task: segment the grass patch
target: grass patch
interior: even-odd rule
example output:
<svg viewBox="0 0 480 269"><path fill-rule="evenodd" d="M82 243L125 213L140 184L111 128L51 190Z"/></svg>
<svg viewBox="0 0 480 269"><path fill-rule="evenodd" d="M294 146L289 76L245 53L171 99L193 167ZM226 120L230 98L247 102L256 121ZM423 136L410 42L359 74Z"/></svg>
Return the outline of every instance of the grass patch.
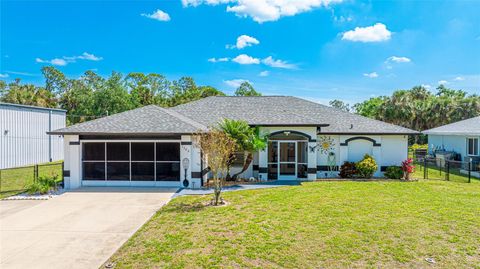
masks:
<svg viewBox="0 0 480 269"><path fill-rule="evenodd" d="M27 186L33 183L34 179L34 166L29 166L25 167L5 169L0 171L0 199L3 198L21 193L25 191ZM61 181L62 169L62 162L51 162L53 163L38 165L38 177L47 176L58 175Z"/></svg>
<svg viewBox="0 0 480 269"><path fill-rule="evenodd" d="M211 196L193 196L176 198L163 208L131 238L122 247L110 260L116 264L116 268L226 268L359 268L410 268L429 267L424 258L431 257L437 261L435 268L445 268L478 267L480 263L480 186L478 182L467 184L439 181L397 182L312 182L297 186L224 193L224 198L232 204L222 207L206 207L202 205Z"/></svg>

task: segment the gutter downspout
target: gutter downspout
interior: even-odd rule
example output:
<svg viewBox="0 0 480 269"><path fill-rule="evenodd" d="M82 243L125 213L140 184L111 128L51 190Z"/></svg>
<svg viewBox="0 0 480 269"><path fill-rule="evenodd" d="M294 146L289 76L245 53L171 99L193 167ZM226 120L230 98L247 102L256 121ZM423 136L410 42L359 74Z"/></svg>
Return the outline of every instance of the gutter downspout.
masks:
<svg viewBox="0 0 480 269"><path fill-rule="evenodd" d="M52 137L49 133L48 141L49 145L49 162L52 162ZM53 131L52 130L52 110L49 110L49 132Z"/></svg>

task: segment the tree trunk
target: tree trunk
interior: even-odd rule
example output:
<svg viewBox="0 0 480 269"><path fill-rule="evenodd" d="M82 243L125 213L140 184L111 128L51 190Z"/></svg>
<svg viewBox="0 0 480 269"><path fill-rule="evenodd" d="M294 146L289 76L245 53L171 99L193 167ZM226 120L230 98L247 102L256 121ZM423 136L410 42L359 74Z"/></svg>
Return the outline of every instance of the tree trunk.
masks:
<svg viewBox="0 0 480 269"><path fill-rule="evenodd" d="M236 179L230 175L230 169L235 159L235 155L233 154L232 154L229 159L227 163L227 171L225 179L227 181L233 181Z"/></svg>
<svg viewBox="0 0 480 269"><path fill-rule="evenodd" d="M217 206L219 204L221 192L221 185L220 180L222 180L218 178L214 178L214 205Z"/></svg>
<svg viewBox="0 0 480 269"><path fill-rule="evenodd" d="M239 175L246 171L252 162L253 160L253 154L250 152L249 152L246 159L241 171L233 175L232 178L234 180L236 180Z"/></svg>

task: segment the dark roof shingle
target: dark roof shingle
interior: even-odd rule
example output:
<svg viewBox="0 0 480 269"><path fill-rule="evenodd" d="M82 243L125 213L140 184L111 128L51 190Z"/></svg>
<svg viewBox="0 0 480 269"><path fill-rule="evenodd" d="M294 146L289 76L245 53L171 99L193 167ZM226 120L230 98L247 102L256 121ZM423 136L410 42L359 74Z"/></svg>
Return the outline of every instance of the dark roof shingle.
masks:
<svg viewBox="0 0 480 269"><path fill-rule="evenodd" d="M480 135L480 116L468 119L445 125L431 129L423 131L424 134L433 135Z"/></svg>
<svg viewBox="0 0 480 269"><path fill-rule="evenodd" d="M94 120L74 125L69 127L56 130L51 132L51 134L138 134L175 134L192 133L206 129L206 127L184 116L172 111L153 105L147 106L120 113Z"/></svg>
<svg viewBox="0 0 480 269"><path fill-rule="evenodd" d="M181 134L194 133L200 130L206 130L208 126L214 126L224 119L246 120L250 125L267 126L321 126L321 133L342 134L415 134L419 132L405 128L342 111L337 109L299 98L286 96L262 96L260 97L210 97L206 98L167 109L152 105L117 114L53 131L51 134L168 134Z"/></svg>
<svg viewBox="0 0 480 269"><path fill-rule="evenodd" d="M247 121L250 125L271 126L322 126L329 125L320 129L322 133L368 134L418 134L416 131L399 126L375 120L340 110L303 99L289 96L234 97L210 97L199 100L174 107L170 109L186 116L207 126L215 125L224 118L243 120Z"/></svg>

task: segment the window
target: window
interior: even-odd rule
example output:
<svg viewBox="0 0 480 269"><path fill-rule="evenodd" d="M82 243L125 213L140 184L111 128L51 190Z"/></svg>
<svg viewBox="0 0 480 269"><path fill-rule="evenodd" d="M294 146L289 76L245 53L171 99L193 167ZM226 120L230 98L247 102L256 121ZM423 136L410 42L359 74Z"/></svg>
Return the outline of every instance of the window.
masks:
<svg viewBox="0 0 480 269"><path fill-rule="evenodd" d="M277 180L278 178L278 164L268 164L268 179L271 180Z"/></svg>
<svg viewBox="0 0 480 269"><path fill-rule="evenodd" d="M130 143L126 142L110 142L106 143L107 155L106 157L107 161L107 180L113 180L130 181Z"/></svg>
<svg viewBox="0 0 480 269"><path fill-rule="evenodd" d="M156 143L156 181L180 181L180 143Z"/></svg>
<svg viewBox="0 0 480 269"><path fill-rule="evenodd" d="M478 156L479 154L479 139L477 138L467 138L467 155L472 156Z"/></svg>
<svg viewBox="0 0 480 269"><path fill-rule="evenodd" d="M297 142L297 177L300 178L307 178L308 176L308 143L306 142L299 142L301 141Z"/></svg>
<svg viewBox="0 0 480 269"><path fill-rule="evenodd" d="M156 167L156 175L157 181L179 181L180 179L180 162L173 162L168 163L162 162L161 163L157 162Z"/></svg>
<svg viewBox="0 0 480 269"><path fill-rule="evenodd" d="M180 159L180 144L178 143L157 143L156 146L156 153L157 161L179 161Z"/></svg>
<svg viewBox="0 0 480 269"><path fill-rule="evenodd" d="M83 180L105 180L105 143L84 143L82 151L83 171Z"/></svg>
<svg viewBox="0 0 480 269"><path fill-rule="evenodd" d="M172 143L154 142L87 142L82 144L83 180L133 181L180 181L180 143L176 142Z"/></svg>
<svg viewBox="0 0 480 269"><path fill-rule="evenodd" d="M155 143L151 142L145 143L131 143L131 167L132 181L155 181Z"/></svg>

